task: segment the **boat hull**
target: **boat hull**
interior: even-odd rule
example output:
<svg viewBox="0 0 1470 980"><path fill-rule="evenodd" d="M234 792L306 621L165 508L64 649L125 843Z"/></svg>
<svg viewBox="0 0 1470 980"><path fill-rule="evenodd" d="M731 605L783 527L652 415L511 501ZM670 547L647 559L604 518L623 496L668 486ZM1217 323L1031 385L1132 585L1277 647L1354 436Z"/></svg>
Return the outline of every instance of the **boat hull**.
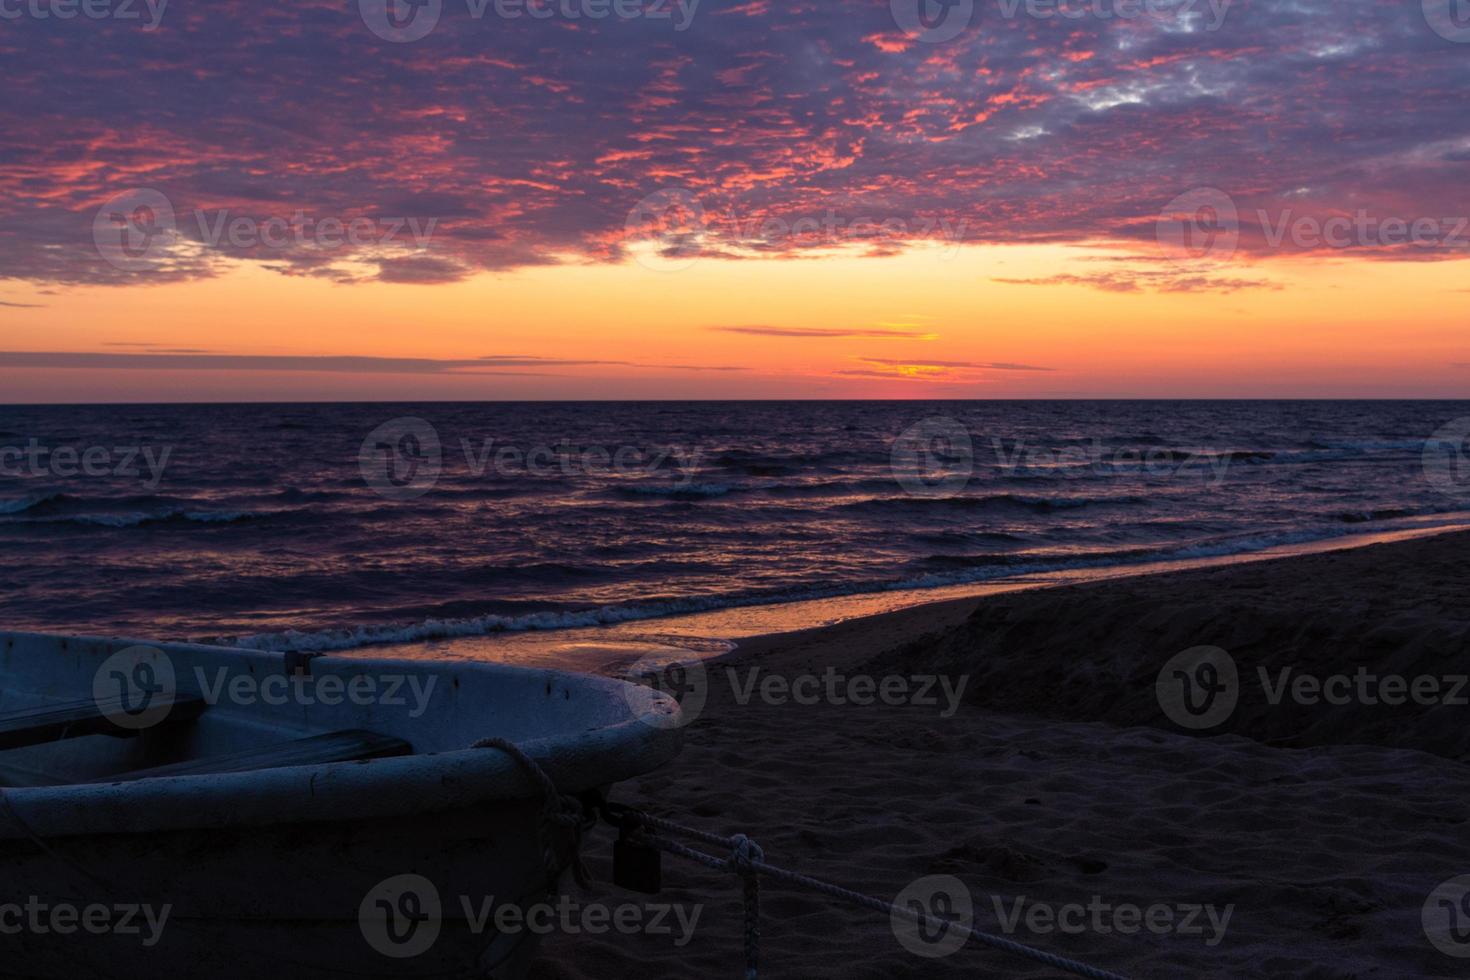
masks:
<svg viewBox="0 0 1470 980"><path fill-rule="evenodd" d="M238 829L79 837L48 841L45 852L29 841L6 841L0 848L0 879L6 883L6 901L33 920L16 934L0 936L0 958L5 974L47 978L185 976L205 978L488 977L521 978L541 936L527 928L497 929L497 921L524 922L527 906L547 901L548 883L532 830L541 816L538 803L517 804L497 803L414 817ZM109 922L105 932L51 920L55 909L106 908ZM505 906L519 908L522 914L506 916Z"/></svg>
<svg viewBox="0 0 1470 980"><path fill-rule="evenodd" d="M417 717L382 704L211 703L197 721L149 729L129 739L89 734L8 752L14 773L60 773L63 779L0 788L0 974L56 978L189 976L205 978L522 977L549 919L528 910L552 905L575 846L575 831L548 823L542 784L505 750L469 747L475 737L509 737L563 793L592 802L613 784L657 767L679 752L678 705L657 692L601 678L481 664L320 659L309 664L315 680L406 675L442 693ZM412 742L414 755L238 772L128 779L125 767L311 734L360 727ZM89 686L102 665L133 641L0 633L0 707L27 707ZM301 664L284 655L184 645L158 645L147 656L181 670L203 665L251 678L299 674Z"/></svg>

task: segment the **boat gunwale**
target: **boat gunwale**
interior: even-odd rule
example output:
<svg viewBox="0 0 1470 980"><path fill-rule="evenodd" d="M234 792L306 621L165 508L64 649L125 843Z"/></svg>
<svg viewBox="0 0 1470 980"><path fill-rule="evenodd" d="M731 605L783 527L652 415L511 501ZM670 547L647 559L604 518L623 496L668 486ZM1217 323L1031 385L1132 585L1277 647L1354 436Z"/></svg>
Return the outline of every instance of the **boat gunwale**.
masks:
<svg viewBox="0 0 1470 980"><path fill-rule="evenodd" d="M183 775L123 781L4 788L0 816L0 840L247 827L393 817L537 797L540 785L503 751L470 747L388 758L228 773ZM613 678L497 663L325 657L311 663L359 673L391 669L472 671L476 673L543 677L589 693L615 694L628 710L620 721L523 740L519 746L541 766L562 792L577 793L616 783L655 769L678 754L682 744L678 702L666 694ZM0 642L24 639L98 644L119 649L139 644L177 653L227 654L278 669L287 663L287 654L206 645L7 631L0 633Z"/></svg>

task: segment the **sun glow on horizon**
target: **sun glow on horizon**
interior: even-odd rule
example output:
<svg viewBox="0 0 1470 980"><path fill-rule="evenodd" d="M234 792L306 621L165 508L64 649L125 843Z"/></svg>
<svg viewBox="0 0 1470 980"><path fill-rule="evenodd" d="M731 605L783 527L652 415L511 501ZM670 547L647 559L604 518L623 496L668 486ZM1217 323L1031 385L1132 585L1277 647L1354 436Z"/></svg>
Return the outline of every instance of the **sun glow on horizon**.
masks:
<svg viewBox="0 0 1470 980"><path fill-rule="evenodd" d="M331 283L239 261L219 277L138 287L5 288L7 350L32 352L464 360L509 356L526 362L490 367L451 365L428 375L358 366L351 371L268 370L221 361L218 368L20 366L0 358L0 374L13 401L275 399L839 397L864 398L1216 396L1462 395L1470 392L1459 300L1467 262L1405 262L1283 257L1198 269L1161 262L1140 266L1136 255L1106 247L1053 245L920 248L880 257L845 255L806 259L697 259L684 268L659 271L635 261L534 266L442 284Z"/></svg>

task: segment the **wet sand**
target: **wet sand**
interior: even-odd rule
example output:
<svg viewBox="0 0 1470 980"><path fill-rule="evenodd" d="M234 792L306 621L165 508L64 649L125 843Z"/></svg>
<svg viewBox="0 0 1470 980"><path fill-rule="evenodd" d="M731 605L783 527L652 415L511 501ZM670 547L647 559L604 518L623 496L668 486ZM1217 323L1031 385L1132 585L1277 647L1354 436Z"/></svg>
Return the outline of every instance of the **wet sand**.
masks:
<svg viewBox="0 0 1470 980"><path fill-rule="evenodd" d="M973 896L977 928L1000 933L1003 919L1022 911L1011 938L1134 977L1465 977L1470 964L1433 946L1420 916L1438 885L1470 871L1469 707L1446 703L1454 675L1470 673L1470 533L1344 551L928 605L812 630L745 640L732 655L705 665L708 697L675 764L619 788L616 799L719 833L746 832L762 845L769 861L889 899L926 876L955 875ZM599 884L582 902L704 904L691 943L644 933L551 937L534 971L543 980L742 976L741 918L736 879L666 857L664 894L648 900L610 885L611 833L599 830L586 847ZM923 958L903 948L884 917L773 884L764 890L763 977L1056 977L1064 974L973 945L945 957ZM1236 711L1212 730L1180 727L1161 709L1154 685L1171 657L1202 644L1225 649L1239 668ZM1262 667L1274 681L1283 667L1321 679L1335 673L1439 677L1441 704L1271 704L1257 677ZM908 679L939 676L965 691L956 705L936 684L933 704L774 703L756 693L741 703L753 669L782 686L828 676ZM1036 908L1095 907L1080 932L1047 928ZM1155 932L1116 912L1166 910L1177 926ZM1201 910L1190 929L1176 928L1196 905L1230 917L1221 930Z"/></svg>

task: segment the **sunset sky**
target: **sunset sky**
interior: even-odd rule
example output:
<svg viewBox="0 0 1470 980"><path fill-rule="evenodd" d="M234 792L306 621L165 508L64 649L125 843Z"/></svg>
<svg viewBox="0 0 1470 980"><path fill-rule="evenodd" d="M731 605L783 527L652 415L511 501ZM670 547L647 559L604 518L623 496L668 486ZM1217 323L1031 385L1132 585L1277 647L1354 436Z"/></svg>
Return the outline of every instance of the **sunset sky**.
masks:
<svg viewBox="0 0 1470 980"><path fill-rule="evenodd" d="M56 0L0 0L0 44L7 81L0 128L0 402L548 398L1470 397L1470 22L1457 1L1091 0L1068 3L906 0L554 0L529 17L521 5L494 1L304 0L289 4L142 0L107 17L59 17Z"/></svg>

